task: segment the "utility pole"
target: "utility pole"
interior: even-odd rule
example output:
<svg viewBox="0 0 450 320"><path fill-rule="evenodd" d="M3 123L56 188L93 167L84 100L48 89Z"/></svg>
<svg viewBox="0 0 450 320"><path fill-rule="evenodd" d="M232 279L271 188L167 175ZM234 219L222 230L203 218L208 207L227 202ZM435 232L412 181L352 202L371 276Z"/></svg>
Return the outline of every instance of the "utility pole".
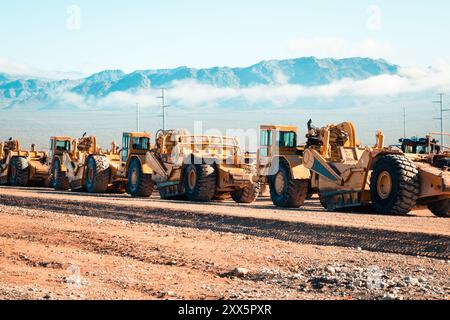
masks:
<svg viewBox="0 0 450 320"><path fill-rule="evenodd" d="M403 120L404 124L403 122L404 126L404 138L406 141L407 135L406 119L406 109L407 108L403 107Z"/></svg>
<svg viewBox="0 0 450 320"><path fill-rule="evenodd" d="M136 128L137 132L140 132L140 107L139 103L136 103Z"/></svg>
<svg viewBox="0 0 450 320"><path fill-rule="evenodd" d="M445 94L444 93L440 93L439 96L440 96L440 100L438 101L434 101L431 103L439 104L440 106L440 118L435 118L435 120L440 120L441 126L440 134L441 136L441 149L443 152L445 147L444 138L444 112L446 112L450 111L450 109L444 109L444 103L443 98Z"/></svg>
<svg viewBox="0 0 450 320"><path fill-rule="evenodd" d="M162 95L159 97L157 98L161 99L162 103L161 108L162 106L162 110L163 126L163 131L166 131L166 108L170 107L169 106L165 104L165 88L162 88L161 91L162 91Z"/></svg>

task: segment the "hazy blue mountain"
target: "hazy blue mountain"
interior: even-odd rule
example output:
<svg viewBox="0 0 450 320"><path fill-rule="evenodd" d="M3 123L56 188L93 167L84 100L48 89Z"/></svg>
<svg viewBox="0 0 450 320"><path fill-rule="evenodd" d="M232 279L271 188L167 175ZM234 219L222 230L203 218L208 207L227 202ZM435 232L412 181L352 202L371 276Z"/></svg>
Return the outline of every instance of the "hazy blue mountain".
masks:
<svg viewBox="0 0 450 320"><path fill-rule="evenodd" d="M203 69L183 67L172 69L142 70L127 74L119 70L106 70L78 80L54 80L17 78L0 72L0 106L13 107L30 103L44 107L58 104L52 100L56 92L70 92L86 98L95 97L93 98L103 97L113 92L132 92L142 89L170 87L176 82L187 80L192 80L204 84L220 87L242 88L263 85L293 84L307 86L323 85L346 78L354 80L360 80L383 74L397 74L398 66L391 64L384 60L376 60L368 58L328 59L319 59L312 57L306 57L297 59L263 61L250 67L242 68L218 67Z"/></svg>
<svg viewBox="0 0 450 320"><path fill-rule="evenodd" d="M0 84L4 82L10 81L11 79L9 75L8 77L8 75L4 73L0 73Z"/></svg>
<svg viewBox="0 0 450 320"><path fill-rule="evenodd" d="M145 74L141 72L135 72L131 74L126 75L119 80L114 82L110 88L109 87L109 92L124 91L129 91L139 89L147 89L151 88L151 82Z"/></svg>
<svg viewBox="0 0 450 320"><path fill-rule="evenodd" d="M127 75L119 70L108 70L93 75L83 80L75 87L70 91L83 95L90 95L99 96L104 95L108 93L110 88L113 84L121 79Z"/></svg>

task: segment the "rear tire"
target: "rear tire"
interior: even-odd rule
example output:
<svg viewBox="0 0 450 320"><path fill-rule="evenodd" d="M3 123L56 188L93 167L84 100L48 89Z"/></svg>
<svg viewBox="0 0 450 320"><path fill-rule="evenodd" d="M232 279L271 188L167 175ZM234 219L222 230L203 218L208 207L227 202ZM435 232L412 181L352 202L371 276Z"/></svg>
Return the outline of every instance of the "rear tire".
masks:
<svg viewBox="0 0 450 320"><path fill-rule="evenodd" d="M188 200L195 202L208 202L212 201L215 195L217 175L213 166L204 164L200 165L191 165L193 164L187 166L184 172L184 181L183 181L186 197L187 195Z"/></svg>
<svg viewBox="0 0 450 320"><path fill-rule="evenodd" d="M450 217L450 212L449 214L450 208L450 199L445 199L443 200L431 203L428 204L428 207L431 212L436 216L441 217Z"/></svg>
<svg viewBox="0 0 450 320"><path fill-rule="evenodd" d="M28 185L29 175L29 167L28 162L25 158L19 157L14 157L11 164L9 178L9 185L17 187L25 187Z"/></svg>
<svg viewBox="0 0 450 320"><path fill-rule="evenodd" d="M231 195L232 199L237 203L248 204L253 203L258 197L260 193L260 184L258 183L253 183L253 184L247 187L232 192Z"/></svg>
<svg viewBox="0 0 450 320"><path fill-rule="evenodd" d="M59 158L55 158L55 159L52 166L51 173L52 173L51 178L51 185L55 190L62 191L66 191L70 189L69 181L67 175L66 177L66 173L61 171L61 166Z"/></svg>
<svg viewBox="0 0 450 320"><path fill-rule="evenodd" d="M90 156L86 168L85 177L85 181L86 189L88 193L103 193L107 192L111 174L109 163L107 158L102 156Z"/></svg>
<svg viewBox="0 0 450 320"><path fill-rule="evenodd" d="M273 176L269 177L270 192L272 201L275 206L283 208L299 208L304 205L304 203L308 194L309 184L309 180L303 180L293 179L289 165L285 160L281 160L279 166L279 171Z"/></svg>
<svg viewBox="0 0 450 320"><path fill-rule="evenodd" d="M128 176L127 191L130 195L134 197L138 197L147 198L151 196L154 190L154 183L152 179L152 175L148 174L144 174L142 171L142 167L140 161L136 158L132 158L128 171Z"/></svg>
<svg viewBox="0 0 450 320"><path fill-rule="evenodd" d="M445 158L441 158L436 160L434 164L434 166L440 168L440 169L444 169L445 167L450 168L450 158L446 157Z"/></svg>
<svg viewBox="0 0 450 320"><path fill-rule="evenodd" d="M177 184L179 185L174 185L167 187L162 188L158 187L159 195L160 193L160 198L163 200L167 200L178 201L187 200L183 190L183 188L182 184Z"/></svg>
<svg viewBox="0 0 450 320"><path fill-rule="evenodd" d="M383 155L375 164L372 174L370 184L370 189L373 207L379 214L385 214L406 215L415 207L420 190L418 171L415 165L408 159L401 155Z"/></svg>

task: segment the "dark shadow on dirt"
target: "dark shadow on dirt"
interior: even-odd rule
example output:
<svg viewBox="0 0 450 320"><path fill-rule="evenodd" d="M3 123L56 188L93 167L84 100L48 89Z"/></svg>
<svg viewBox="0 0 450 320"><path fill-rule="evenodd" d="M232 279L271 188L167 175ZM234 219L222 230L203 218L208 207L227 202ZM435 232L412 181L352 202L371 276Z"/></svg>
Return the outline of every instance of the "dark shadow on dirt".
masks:
<svg viewBox="0 0 450 320"><path fill-rule="evenodd" d="M360 248L368 251L392 253L407 255L422 256L440 259L450 259L450 236L418 233L412 233L364 228L322 225L298 222L289 222L276 220L227 216L212 214L200 214L192 211L179 209L164 209L126 206L115 204L92 203L68 200L36 199L17 196L0 195L0 203L5 205L33 209L41 209L61 213L65 213L107 219L115 219L172 226L241 234L306 244L316 245Z"/></svg>
<svg viewBox="0 0 450 320"><path fill-rule="evenodd" d="M153 202L164 203L170 202L180 204L211 206L236 207L256 209L266 209L292 212L293 210L300 214L302 211L315 212L321 212L325 211L318 199L306 200L305 206L298 208L285 208L275 207L271 202L270 198L265 197L257 199L253 204L238 204L231 200L219 201L213 201L206 203L201 202L196 203L185 200L162 200L157 192L152 197L146 198L131 197L127 194L108 193L100 194L90 194L86 192L58 191L50 189L31 188L35 193L42 194L54 194L63 195L69 197L80 196L98 198L113 199L130 201L139 200L148 200ZM373 209L372 207L356 207L354 208L342 209L338 211L333 211L333 213L368 215L378 215ZM404 217L415 217L414 213L411 213Z"/></svg>

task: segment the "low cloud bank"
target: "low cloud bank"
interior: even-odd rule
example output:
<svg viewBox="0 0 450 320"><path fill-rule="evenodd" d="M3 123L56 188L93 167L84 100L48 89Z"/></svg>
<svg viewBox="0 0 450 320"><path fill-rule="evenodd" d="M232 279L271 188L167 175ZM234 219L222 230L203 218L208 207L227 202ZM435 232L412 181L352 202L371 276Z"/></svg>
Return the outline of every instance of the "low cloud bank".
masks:
<svg viewBox="0 0 450 320"><path fill-rule="evenodd" d="M450 64L443 62L436 67L424 68L401 68L397 75L381 75L358 81L345 79L326 85L308 87L299 85L284 84L261 86L246 88L223 88L202 84L192 80L173 83L172 87L167 90L168 103L175 107L192 108L230 106L236 105L254 106L267 104L271 106L280 107L293 104L307 98L332 100L342 97L353 98L395 97L404 94L412 94L425 92L433 90L437 92L444 91L450 88ZM156 98L161 94L160 90L152 89L124 92L115 92L101 98L97 98L90 96L86 97L70 92L56 92L52 98L57 103L85 108L104 109L115 109L135 107L137 102L142 108L152 108L160 106L160 100Z"/></svg>

